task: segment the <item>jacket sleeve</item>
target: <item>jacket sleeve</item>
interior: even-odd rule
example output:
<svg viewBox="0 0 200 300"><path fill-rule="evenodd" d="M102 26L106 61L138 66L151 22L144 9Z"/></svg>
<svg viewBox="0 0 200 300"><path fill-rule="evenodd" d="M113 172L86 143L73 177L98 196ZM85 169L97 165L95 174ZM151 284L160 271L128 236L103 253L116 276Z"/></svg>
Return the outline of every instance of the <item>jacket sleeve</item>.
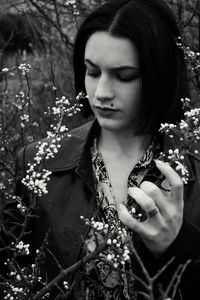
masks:
<svg viewBox="0 0 200 300"><path fill-rule="evenodd" d="M165 290L179 266L185 265L187 261L189 262L181 278L179 286L177 290L177 294L175 299L192 300L200 300L200 233L200 229L193 224L185 220L184 220L180 231L175 240L165 252L165 253L158 257L155 257L146 247L142 242L139 250L139 254L150 276L154 276L160 270L173 258L173 260L170 264L159 277L155 289L155 294L157 294L159 287L158 285L161 284L163 290Z"/></svg>

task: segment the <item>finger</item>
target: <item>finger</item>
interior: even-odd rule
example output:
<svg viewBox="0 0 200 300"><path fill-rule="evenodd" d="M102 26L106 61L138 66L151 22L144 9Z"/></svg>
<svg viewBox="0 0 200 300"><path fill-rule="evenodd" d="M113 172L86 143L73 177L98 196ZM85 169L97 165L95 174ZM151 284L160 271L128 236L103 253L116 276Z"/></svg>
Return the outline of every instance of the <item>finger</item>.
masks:
<svg viewBox="0 0 200 300"><path fill-rule="evenodd" d="M159 160L155 160L156 165L157 167L165 177L167 181L168 181L172 188L171 190L175 195L177 199L182 199L183 197L183 183L179 175L173 169L168 163L165 163Z"/></svg>
<svg viewBox="0 0 200 300"><path fill-rule="evenodd" d="M165 179L161 182L161 185L162 191L170 192L171 190L171 186L169 182Z"/></svg>
<svg viewBox="0 0 200 300"><path fill-rule="evenodd" d="M151 182L147 181L143 181L141 185L140 184L140 189L147 195L154 200L155 204L159 209L162 215L166 208L166 203L163 198L163 195L161 191L156 185Z"/></svg>
<svg viewBox="0 0 200 300"><path fill-rule="evenodd" d="M148 216L153 217L160 218L159 213L158 215L159 209L156 205L153 199L146 194L141 188L133 187L131 188L129 188L128 191L129 195L135 199L136 201L147 214Z"/></svg>
<svg viewBox="0 0 200 300"><path fill-rule="evenodd" d="M123 224L129 228L137 233L142 235L143 234L145 230L144 229L143 223L142 223L138 221L130 215L130 214L124 204L119 204L117 208L118 210L118 214L119 218Z"/></svg>

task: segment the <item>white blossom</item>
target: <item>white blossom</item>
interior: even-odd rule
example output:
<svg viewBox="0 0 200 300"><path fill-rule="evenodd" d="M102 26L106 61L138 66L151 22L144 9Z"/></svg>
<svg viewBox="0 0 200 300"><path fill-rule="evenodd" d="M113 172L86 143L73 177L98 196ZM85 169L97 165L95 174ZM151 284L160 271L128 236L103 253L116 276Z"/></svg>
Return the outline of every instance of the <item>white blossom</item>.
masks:
<svg viewBox="0 0 200 300"><path fill-rule="evenodd" d="M6 73L10 70L7 68L3 68L1 71L5 73Z"/></svg>
<svg viewBox="0 0 200 300"><path fill-rule="evenodd" d="M22 71L22 75L26 75L30 70L31 66L32 65L24 63L19 65L18 69Z"/></svg>

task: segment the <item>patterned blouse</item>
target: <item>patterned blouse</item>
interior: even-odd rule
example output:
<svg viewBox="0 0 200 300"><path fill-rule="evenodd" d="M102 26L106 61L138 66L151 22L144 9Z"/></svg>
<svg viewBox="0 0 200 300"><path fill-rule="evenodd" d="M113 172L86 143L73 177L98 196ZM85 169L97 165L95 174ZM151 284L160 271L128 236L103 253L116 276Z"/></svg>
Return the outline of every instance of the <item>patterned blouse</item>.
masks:
<svg viewBox="0 0 200 300"><path fill-rule="evenodd" d="M102 259L96 259L89 262L85 265L82 281L80 280L79 285L76 289L76 299L91 300L125 300L129 299L133 300L137 300L137 292L135 279L131 270L134 270L134 260L128 261L121 267L121 272L117 267L116 269L105 263L105 259L108 254L107 250L100 254ZM95 221L112 224L115 226L119 226L119 221L116 209L116 203L112 188L104 162L101 154L97 147L97 139L95 138L91 149L93 170L97 182L96 186L97 216L95 216ZM135 165L128 178L127 188L136 186L138 187L149 169L155 157L155 139L153 141L138 163ZM86 254L93 252L96 246L96 241L94 240L102 238L95 236L93 227L91 228L87 236L85 243L85 248ZM142 221L145 219L145 214L140 210L138 214L139 209L136 203L135 210L135 216ZM132 236L129 240L137 247L137 237L134 241L134 235L128 231L128 234ZM134 200L128 196L128 200ZM120 226L124 226L121 223Z"/></svg>

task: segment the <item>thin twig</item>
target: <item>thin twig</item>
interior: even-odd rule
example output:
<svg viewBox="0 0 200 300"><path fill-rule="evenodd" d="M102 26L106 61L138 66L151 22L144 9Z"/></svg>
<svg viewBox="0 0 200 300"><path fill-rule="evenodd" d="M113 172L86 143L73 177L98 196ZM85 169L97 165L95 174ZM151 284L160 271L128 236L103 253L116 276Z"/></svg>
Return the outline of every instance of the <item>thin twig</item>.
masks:
<svg viewBox="0 0 200 300"><path fill-rule="evenodd" d="M98 254L107 248L107 244L105 243L104 243L96 250L94 252L87 255L82 259L78 261L74 264L66 269L62 269L58 275L51 281L38 292L33 298L33 300L37 300L41 299L42 296L53 288L58 282L62 280L69 274L77 270L83 265L84 265L91 260L98 256Z"/></svg>
<svg viewBox="0 0 200 300"><path fill-rule="evenodd" d="M174 299L176 292L181 280L183 274L188 265L191 263L191 260L189 260L182 266L182 270L180 270L180 273L177 277L177 279L175 283L172 295L172 299Z"/></svg>

